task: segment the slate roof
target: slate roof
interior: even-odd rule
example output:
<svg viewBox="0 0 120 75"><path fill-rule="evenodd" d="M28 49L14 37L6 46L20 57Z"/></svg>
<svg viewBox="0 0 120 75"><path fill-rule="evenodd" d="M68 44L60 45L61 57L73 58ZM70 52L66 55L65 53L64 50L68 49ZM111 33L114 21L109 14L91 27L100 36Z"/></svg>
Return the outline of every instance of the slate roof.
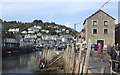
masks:
<svg viewBox="0 0 120 75"><path fill-rule="evenodd" d="M102 10L99 10L93 14L84 20L83 26L85 24L86 20L90 18L96 14L100 12L102 12L114 20L116 19L114 18Z"/></svg>

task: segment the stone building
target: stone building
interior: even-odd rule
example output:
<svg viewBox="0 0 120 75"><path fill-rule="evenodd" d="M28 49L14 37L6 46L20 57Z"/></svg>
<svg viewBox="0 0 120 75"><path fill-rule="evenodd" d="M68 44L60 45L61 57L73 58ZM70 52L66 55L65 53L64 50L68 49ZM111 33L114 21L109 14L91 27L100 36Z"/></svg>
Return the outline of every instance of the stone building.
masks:
<svg viewBox="0 0 120 75"><path fill-rule="evenodd" d="M103 47L104 46L110 44L116 43L115 42L115 18L114 18L102 10L99 10L93 14L86 19L84 21L83 26L84 24L85 34L85 40L87 44L89 38L90 40L91 38L92 44L96 44L101 43Z"/></svg>
<svg viewBox="0 0 120 75"><path fill-rule="evenodd" d="M115 43L118 43L120 46L120 23L116 25L115 30Z"/></svg>
<svg viewBox="0 0 120 75"><path fill-rule="evenodd" d="M86 43L85 40L85 29L82 29L77 35L77 41L78 43L82 43L82 44Z"/></svg>

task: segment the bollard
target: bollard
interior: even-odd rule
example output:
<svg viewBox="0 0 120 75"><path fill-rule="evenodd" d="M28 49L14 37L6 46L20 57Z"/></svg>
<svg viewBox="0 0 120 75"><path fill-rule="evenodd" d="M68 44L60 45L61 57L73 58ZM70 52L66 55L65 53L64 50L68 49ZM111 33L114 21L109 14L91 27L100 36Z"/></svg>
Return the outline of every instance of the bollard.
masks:
<svg viewBox="0 0 120 75"><path fill-rule="evenodd" d="M110 60L110 75L112 75L112 60Z"/></svg>
<svg viewBox="0 0 120 75"><path fill-rule="evenodd" d="M101 70L101 74L104 75L105 73L105 71L106 67L102 67Z"/></svg>

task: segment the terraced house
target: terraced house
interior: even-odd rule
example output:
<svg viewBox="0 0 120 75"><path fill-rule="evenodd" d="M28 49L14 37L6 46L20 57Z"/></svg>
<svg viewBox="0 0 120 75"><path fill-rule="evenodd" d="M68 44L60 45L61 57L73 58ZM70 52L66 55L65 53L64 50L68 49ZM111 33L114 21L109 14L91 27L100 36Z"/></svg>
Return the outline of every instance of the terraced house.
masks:
<svg viewBox="0 0 120 75"><path fill-rule="evenodd" d="M116 43L115 42L115 18L114 18L102 10L100 10L96 12L90 16L86 19L85 20L83 24L84 25L85 33L85 40L87 44L89 38L90 40L91 38L92 44L96 44L101 43L103 47L104 46L110 44Z"/></svg>

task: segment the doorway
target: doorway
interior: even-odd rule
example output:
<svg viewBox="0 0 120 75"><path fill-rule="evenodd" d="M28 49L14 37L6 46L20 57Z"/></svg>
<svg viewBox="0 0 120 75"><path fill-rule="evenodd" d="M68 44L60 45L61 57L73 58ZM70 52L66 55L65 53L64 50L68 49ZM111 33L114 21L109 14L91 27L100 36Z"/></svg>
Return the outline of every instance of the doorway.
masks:
<svg viewBox="0 0 120 75"><path fill-rule="evenodd" d="M104 44L104 40L97 40L97 46L99 42L100 44L101 42L102 48L103 50Z"/></svg>

